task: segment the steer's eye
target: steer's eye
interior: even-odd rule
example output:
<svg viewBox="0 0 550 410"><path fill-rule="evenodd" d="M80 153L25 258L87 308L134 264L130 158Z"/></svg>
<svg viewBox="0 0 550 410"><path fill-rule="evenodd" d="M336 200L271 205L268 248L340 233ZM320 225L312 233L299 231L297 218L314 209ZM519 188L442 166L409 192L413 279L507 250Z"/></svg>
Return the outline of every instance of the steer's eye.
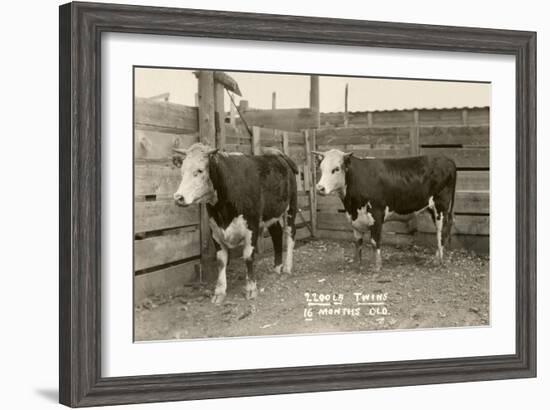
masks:
<svg viewBox="0 0 550 410"><path fill-rule="evenodd" d="M203 170L201 169L197 169L197 170L193 172L193 176L195 177L198 176L198 175L203 173Z"/></svg>
<svg viewBox="0 0 550 410"><path fill-rule="evenodd" d="M339 171L339 167L337 167L332 170L332 174L334 174L334 173Z"/></svg>
<svg viewBox="0 0 550 410"><path fill-rule="evenodd" d="M203 172L203 170L202 169L198 169L197 172L198 174L202 174Z"/></svg>

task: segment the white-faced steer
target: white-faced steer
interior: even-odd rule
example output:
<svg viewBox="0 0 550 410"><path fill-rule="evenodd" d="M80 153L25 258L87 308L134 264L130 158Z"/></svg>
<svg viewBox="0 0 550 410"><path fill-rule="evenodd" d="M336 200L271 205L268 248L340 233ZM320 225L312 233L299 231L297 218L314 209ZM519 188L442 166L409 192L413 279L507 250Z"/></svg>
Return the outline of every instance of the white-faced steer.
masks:
<svg viewBox="0 0 550 410"><path fill-rule="evenodd" d="M443 156L422 156L388 159L358 158L338 150L331 150L324 153L313 152L320 160L321 178L316 187L318 193L322 195L337 193L340 197L353 229L356 247L356 262L361 263L361 249L364 233L370 230L371 242L375 248L376 256L375 269L379 270L381 266L380 246L381 242L382 224L387 221L426 210L429 211L436 228L437 248L436 256L442 261L444 246L449 246L453 219L453 211L456 181L456 166L453 160Z"/></svg>
<svg viewBox="0 0 550 410"><path fill-rule="evenodd" d="M245 289L247 298L255 298L257 294L256 275L254 271L253 261L259 235L264 228L268 229L273 241L276 272L291 273L295 233L295 220L297 208L296 166L290 158L275 149L264 150L264 155L256 156L221 152L202 144L195 144L186 150L176 149L177 155L173 159L175 164L181 168L181 182L178 189L174 194L176 205L185 206L196 203L206 203L212 236L217 250L218 277L212 302L221 303L225 297L227 285L226 269L229 259L228 249L243 245L243 255L247 268L246 284ZM282 260L283 229L281 223L286 214L287 255L283 266Z"/></svg>

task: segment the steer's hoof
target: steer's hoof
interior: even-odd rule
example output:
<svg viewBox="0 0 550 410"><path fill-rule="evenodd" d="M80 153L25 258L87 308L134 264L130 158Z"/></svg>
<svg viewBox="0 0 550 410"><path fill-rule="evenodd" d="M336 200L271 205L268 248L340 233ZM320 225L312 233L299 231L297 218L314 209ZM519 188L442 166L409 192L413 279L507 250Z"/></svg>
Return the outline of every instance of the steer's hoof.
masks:
<svg viewBox="0 0 550 410"><path fill-rule="evenodd" d="M253 289L249 290L246 290L245 296L247 300L257 299L256 298L258 294L258 293L257 289Z"/></svg>
<svg viewBox="0 0 550 410"><path fill-rule="evenodd" d="M225 294L216 294L212 297L211 302L217 305L221 304L224 300L226 296Z"/></svg>
<svg viewBox="0 0 550 410"><path fill-rule="evenodd" d="M292 267L286 266L288 265L283 265L282 269L282 273L287 274L292 274Z"/></svg>
<svg viewBox="0 0 550 410"><path fill-rule="evenodd" d="M282 264L280 265L278 265L274 267L274 272L277 274L281 274L282 270Z"/></svg>
<svg viewBox="0 0 550 410"><path fill-rule="evenodd" d="M379 272L381 271L381 265L379 264L375 264L373 268L374 272L378 273Z"/></svg>

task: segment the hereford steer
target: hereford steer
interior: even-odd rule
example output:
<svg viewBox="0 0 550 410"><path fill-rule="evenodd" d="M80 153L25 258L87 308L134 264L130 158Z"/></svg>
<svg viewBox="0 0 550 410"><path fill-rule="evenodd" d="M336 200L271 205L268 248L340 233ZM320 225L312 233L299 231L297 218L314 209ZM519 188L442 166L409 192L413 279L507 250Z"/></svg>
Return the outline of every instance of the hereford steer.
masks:
<svg viewBox="0 0 550 410"><path fill-rule="evenodd" d="M212 302L221 303L225 297L227 285L226 272L229 257L228 250L242 245L247 269L245 292L248 299L255 298L257 294L256 275L254 271L253 261L259 235L267 228L273 241L276 272L291 273L295 232L295 219L297 208L296 166L291 159L276 149L264 149L264 155L256 156L221 152L202 144L195 144L186 150L175 149L178 155L174 156L174 163L181 168L181 183L173 196L176 204L180 206L186 206L196 203L206 203L212 237L217 251L218 277ZM281 223L286 214L287 251L284 266L282 260L283 229Z"/></svg>
<svg viewBox="0 0 550 410"><path fill-rule="evenodd" d="M382 225L385 221L401 219L403 215L411 215L426 210L430 213L436 228L437 248L436 257L442 262L444 246L449 246L453 217L453 211L456 181L456 166L453 160L442 156L422 156L388 159L358 158L349 153L333 149L323 153L314 152L320 161L321 177L316 189L319 194L324 195L335 193L340 196L354 233L356 249L355 259L360 265L361 259L361 249L364 234L370 230L371 242L375 248L375 271L381 268L381 256L380 252Z"/></svg>

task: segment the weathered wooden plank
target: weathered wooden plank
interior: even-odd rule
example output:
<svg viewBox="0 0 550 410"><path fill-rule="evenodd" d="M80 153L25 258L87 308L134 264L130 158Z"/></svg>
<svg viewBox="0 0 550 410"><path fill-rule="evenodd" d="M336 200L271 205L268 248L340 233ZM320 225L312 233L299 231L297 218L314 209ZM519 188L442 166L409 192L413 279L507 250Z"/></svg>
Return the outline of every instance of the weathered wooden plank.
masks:
<svg viewBox="0 0 550 410"><path fill-rule="evenodd" d="M452 232L453 235L490 235L490 219L489 215L454 215L454 222ZM430 216L426 213L424 213L417 216L417 227L419 232L435 233L435 227Z"/></svg>
<svg viewBox="0 0 550 410"><path fill-rule="evenodd" d="M329 195L325 196L317 195L317 209L322 212L327 211L331 212L336 212L339 210L343 210L344 206L339 196L335 195Z"/></svg>
<svg viewBox="0 0 550 410"><path fill-rule="evenodd" d="M462 109L438 109L436 110L419 110L419 123L422 125L463 125L462 113Z"/></svg>
<svg viewBox="0 0 550 410"><path fill-rule="evenodd" d="M452 234L479 235L488 235L490 231L489 228L489 215L455 215ZM383 224L383 232L411 233L416 229L421 232L426 232L430 233L435 232L435 227L428 213L423 213L416 216L416 222L413 218L409 223L399 222L387 222ZM317 219L319 229L338 230L350 230L351 226L344 213L324 212L318 212Z"/></svg>
<svg viewBox="0 0 550 410"><path fill-rule="evenodd" d="M474 108L468 110L468 125L481 125L479 124L490 125L490 111L489 107L485 107L481 108Z"/></svg>
<svg viewBox="0 0 550 410"><path fill-rule="evenodd" d="M384 245L407 245L413 243L415 240L415 235L387 232L382 237L382 250ZM352 242L355 240L351 229L347 231L340 231L324 229L317 229L317 237L322 239L339 240L346 240ZM367 264L371 257L366 250L372 247L368 241L364 241L364 246L363 257ZM432 234L429 238L433 238Z"/></svg>
<svg viewBox="0 0 550 410"><path fill-rule="evenodd" d="M176 191L181 179L180 170L172 165L167 163L162 164L156 163L144 163L140 164L136 164L134 168L134 195L137 197L149 195L156 195L157 199L166 199L171 198L174 192Z"/></svg>
<svg viewBox="0 0 550 410"><path fill-rule="evenodd" d="M139 304L145 298L157 294L176 292L186 284L196 279L199 262L197 259L189 262L138 275L134 279L134 303Z"/></svg>
<svg viewBox="0 0 550 410"><path fill-rule="evenodd" d="M410 149L408 145L403 145L399 148L383 149L373 148L374 149L355 150L349 150L353 151L354 155L360 158L370 157L379 158L390 158L405 157L410 156Z"/></svg>
<svg viewBox="0 0 550 410"><path fill-rule="evenodd" d="M324 128L317 130L316 141L318 145L345 144L396 144L409 143L409 137L410 127L366 127L354 128L351 127L347 128Z"/></svg>
<svg viewBox="0 0 550 410"><path fill-rule="evenodd" d="M270 110L272 109L261 110L253 109L245 110L242 114L249 126L257 126L265 128L269 128L288 131L299 131L303 129L314 128L316 124L315 120L316 120L315 116L309 108L302 108L300 109L282 109Z"/></svg>
<svg viewBox="0 0 550 410"><path fill-rule="evenodd" d="M455 198L454 213L469 213L488 214L490 211L490 195L489 191L456 191Z"/></svg>
<svg viewBox="0 0 550 410"><path fill-rule="evenodd" d="M169 231L163 235L143 239L134 241L134 269L137 271L157 266L200 255L200 235L199 228L184 228L179 230Z"/></svg>
<svg viewBox="0 0 550 410"><path fill-rule="evenodd" d="M490 153L489 148L423 148L421 150L421 154L432 155L444 155L454 160L458 168L468 169L469 168L489 168L489 157Z"/></svg>
<svg viewBox="0 0 550 410"><path fill-rule="evenodd" d="M482 214L489 213L490 209L489 199L490 199L489 191L458 191L456 192L454 209L455 213L477 213ZM342 202L338 196L334 195L330 195L326 196L319 196L317 199L317 209L321 212L336 212L344 209Z"/></svg>
<svg viewBox="0 0 550 410"><path fill-rule="evenodd" d="M143 125L151 127L160 127L164 129L170 129L179 130L180 133L192 133L198 131L198 111L197 107L193 107L167 102L159 101L155 101L143 98L135 98L134 113L135 115L134 120L136 125Z"/></svg>
<svg viewBox="0 0 550 410"><path fill-rule="evenodd" d="M408 110L404 111L383 111L373 112L372 119L374 126L381 125L393 125L391 126L400 125L409 125L414 123L414 116L413 111Z"/></svg>
<svg viewBox="0 0 550 410"><path fill-rule="evenodd" d="M379 147L375 145L371 148L360 145L322 145L318 146L318 151L326 151L330 149L337 149L346 152L353 152L355 156L362 158L366 157L385 158L389 158L410 156L410 150L409 145L403 145L384 147Z"/></svg>
<svg viewBox="0 0 550 410"><path fill-rule="evenodd" d="M456 234L451 236L450 247L451 250L462 249L474 252L479 255L488 255L490 247L490 235L461 235ZM435 249L436 247L436 239L434 233L428 233L418 232L414 235L409 235L413 240L415 244L428 247Z"/></svg>
<svg viewBox="0 0 550 410"><path fill-rule="evenodd" d="M424 126L419 129L420 133L419 138L421 145L468 145L489 146L489 126Z"/></svg>
<svg viewBox="0 0 550 410"><path fill-rule="evenodd" d="M194 205L187 207L182 207L176 206L173 200L147 201L135 202L134 207L134 232L136 233L159 230L197 224L199 223L199 210L198 206Z"/></svg>
<svg viewBox="0 0 550 410"><path fill-rule="evenodd" d="M490 236L472 235L453 235L450 244L450 249L464 249L471 250L479 254L489 254ZM387 244L394 245L402 245L415 244L435 248L435 234L417 232L415 235L401 234L385 234L382 238L382 247ZM318 238L346 240L352 241L354 240L352 231L317 230ZM364 257L368 261L370 255L363 253Z"/></svg>
<svg viewBox="0 0 550 410"><path fill-rule="evenodd" d="M226 144L225 148L225 151L230 152L240 152L244 154L251 155L252 153L251 145L247 144Z"/></svg>
<svg viewBox="0 0 550 410"><path fill-rule="evenodd" d="M317 225L319 229L334 230L352 230L351 225L347 218L345 213L341 212L318 212L317 217ZM401 222L394 221L390 222L386 222L383 226L383 232L411 233L414 228L414 222L411 224Z"/></svg>
<svg viewBox="0 0 550 410"><path fill-rule="evenodd" d="M198 141L198 133L188 134L174 134L140 129L136 127L134 142L134 158L139 159L168 159L172 157L173 153L172 148L186 148Z"/></svg>
<svg viewBox="0 0 550 410"><path fill-rule="evenodd" d="M456 190L469 191L479 190L484 191L488 191L490 188L490 171L475 171L459 170L457 173L457 183Z"/></svg>

